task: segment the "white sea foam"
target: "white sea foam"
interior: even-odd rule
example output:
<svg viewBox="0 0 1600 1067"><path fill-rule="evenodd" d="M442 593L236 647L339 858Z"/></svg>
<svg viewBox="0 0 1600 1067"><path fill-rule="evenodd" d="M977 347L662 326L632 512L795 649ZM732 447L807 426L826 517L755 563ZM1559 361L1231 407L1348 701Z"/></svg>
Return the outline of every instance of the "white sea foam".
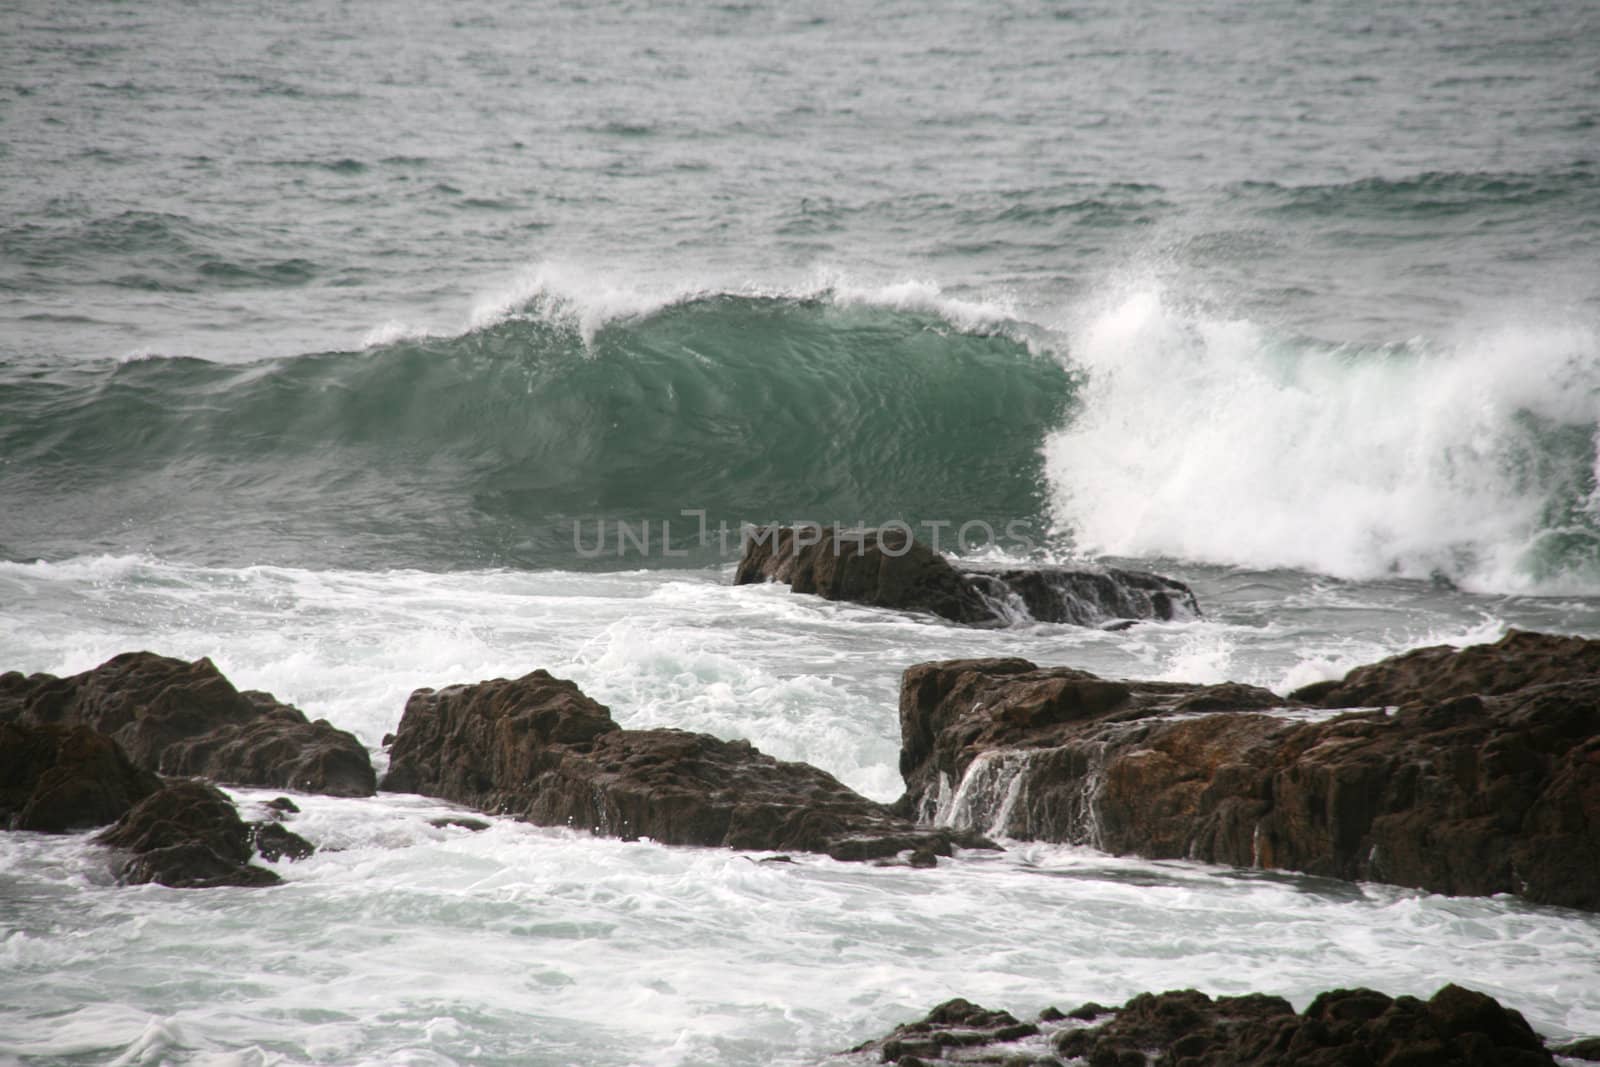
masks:
<svg viewBox="0 0 1600 1067"><path fill-rule="evenodd" d="M451 324L412 322L394 317L370 328L361 339L363 349L418 338L458 335L533 314L573 329L586 346L592 346L599 331L611 323L650 316L677 305L720 295L758 299L824 300L843 307L861 306L936 316L960 332L983 333L1014 328L1020 339L1033 344L1037 331L1026 328L1014 298L1008 294L958 296L946 292L937 281L926 279L867 279L837 268L818 269L783 280L742 280L708 276L695 281L647 281L566 261L547 260L531 264L500 282L490 285L475 299L462 320Z"/></svg>
<svg viewBox="0 0 1600 1067"><path fill-rule="evenodd" d="M1547 1034L1600 1029L1592 962L1600 949L1600 922L1502 900L1456 900L1396 889L1120 859L1060 846L1018 845L1005 854L968 853L934 871L876 868L802 856L796 864L760 864L738 853L606 840L498 820L480 834L426 824L448 808L406 796L357 801L305 796L290 826L330 847L304 862L274 865L289 883L276 891L85 888L28 936L72 947L68 955L20 962L0 1022L12 1051L199 1062L266 1051L266 1062L465 1062L698 1064L814 1063L956 994L1021 1013L1187 984L1218 994L1275 990L1303 1007L1316 992L1345 983L1423 995L1454 979L1510 1000ZM31 902L62 892L43 865L58 851L91 852L78 838L0 836L0 860ZM132 912L143 918L137 932L120 934Z"/></svg>
<svg viewBox="0 0 1600 1067"><path fill-rule="evenodd" d="M826 294L842 305L854 304L935 315L961 330L969 332L985 332L1016 324L1021 316L1014 298L1008 295L985 298L959 297L946 293L938 283L931 280L908 280L886 283L864 283L841 272L827 272L814 278L806 295Z"/></svg>
<svg viewBox="0 0 1600 1067"><path fill-rule="evenodd" d="M1261 567L1282 566L1352 578L1443 573L1474 589L1503 591L1600 589L1600 560L1545 574L1535 559L1542 538L1561 537L1560 522L1544 514L1554 498L1570 497L1586 522L1600 519L1593 492L1596 424L1600 422L1600 343L1592 327L1508 326L1444 343L1419 341L1384 349L1360 349L1286 340L1255 324L1184 306L1154 284L1119 291L1095 306L1070 331L1072 356L1089 374L1080 414L1045 444L1055 515L1083 551L1141 557L1157 555ZM1549 440L1559 433L1583 455L1558 459Z"/></svg>
<svg viewBox="0 0 1600 1067"><path fill-rule="evenodd" d="M569 263L542 262L524 269L509 281L478 298L471 311L467 328L480 329L536 309L538 313L572 325L589 346L600 328L619 319L648 315L706 292L697 286L663 286L638 283Z"/></svg>
<svg viewBox="0 0 1600 1067"><path fill-rule="evenodd" d="M385 794L360 801L302 795L290 826L324 848L307 861L272 865L289 883L272 891L115 888L108 855L82 838L0 833L0 965L11 984L0 1010L0 1054L205 1063L814 1064L953 995L1022 1013L1185 984L1215 992L1278 991L1299 1002L1340 982L1424 995L1454 979L1502 996L1550 1034L1600 1031L1599 926L1593 918L1501 900L1454 900L1395 890L1110 858L1070 848L1018 844L1003 854L968 854L933 871L876 868L802 856L795 865L762 865L736 853L607 840L495 818L483 833L429 823L457 809L425 798ZM814 763L883 800L898 792L898 672L918 660L1008 654L1120 676L1228 675L1268 683L1310 657L1372 659L1405 646L1498 635L1471 599L1454 596L1419 614L1404 583L1369 587L1258 575L1232 593L1208 570L1195 585L1217 620L1140 626L1121 634L1059 626L987 631L793 594L781 585L730 586L726 572L528 573L495 570L446 574L205 567L134 556L0 565L0 667L71 673L133 648L215 660L239 687L264 688L377 744L413 689L546 669L577 681L627 726L665 725L747 738L768 752ZM1285 622L1237 621L1292 600ZM239 791L249 818L271 791ZM1001 821L1009 781L981 822Z"/></svg>

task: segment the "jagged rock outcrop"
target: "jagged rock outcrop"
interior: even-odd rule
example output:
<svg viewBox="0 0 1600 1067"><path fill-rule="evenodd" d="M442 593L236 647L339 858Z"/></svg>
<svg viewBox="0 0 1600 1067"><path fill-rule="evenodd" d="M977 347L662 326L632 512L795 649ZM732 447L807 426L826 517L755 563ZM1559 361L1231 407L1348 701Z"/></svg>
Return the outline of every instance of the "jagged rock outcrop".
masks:
<svg viewBox="0 0 1600 1067"><path fill-rule="evenodd" d="M1510 630L1497 642L1460 648L1444 645L1419 649L1351 670L1343 679L1316 683L1290 694L1294 699L1325 708L1340 708L1437 704L1459 697L1504 695L1540 685L1600 679L1600 641L1579 637Z"/></svg>
<svg viewBox="0 0 1600 1067"><path fill-rule="evenodd" d="M1337 990L1320 994L1302 1014L1281 997L1256 994L1214 998L1193 990L1138 995L1116 1010L1090 1004L1066 1014L1048 1008L1035 1023L1021 1023L1006 1012L991 1012L960 999L941 1004L924 1020L898 1027L887 1037L858 1046L854 1053L876 1053L880 1061L909 1067L932 1062L1002 1063L1030 1067L1062 1067L1069 1063L1086 1063L1093 1067L1145 1067L1149 1064L1197 1067L1547 1067L1556 1061L1522 1016L1487 995L1450 984L1425 1002L1410 996L1392 997L1369 989Z"/></svg>
<svg viewBox="0 0 1600 1067"><path fill-rule="evenodd" d="M886 1037L866 1042L851 1049L851 1053L876 1053L880 1062L913 1065L925 1061L960 1060L979 1055L1004 1058L985 1061L1026 1064L1043 1062L1037 1055L1018 1059L1020 1052L1015 1043L1042 1035L1041 1024L1021 1022L1009 1012L986 1010L960 997L936 1006L924 1019L898 1026ZM1045 1051L1043 1042L1033 1042L1035 1053ZM1046 1026L1055 1019L1040 1020Z"/></svg>
<svg viewBox="0 0 1600 1067"><path fill-rule="evenodd" d="M367 751L355 737L321 719L311 723L301 711L258 691L239 692L207 658L190 662L145 652L124 653L89 671L63 679L43 673L25 677L14 671L0 676L0 721L84 726L114 738L135 765L166 775L195 775L234 785L292 789L341 796L366 796L375 793L376 780Z"/></svg>
<svg viewBox="0 0 1600 1067"><path fill-rule="evenodd" d="M383 789L436 796L495 814L512 814L542 825L575 827L608 836L646 837L668 844L823 852L840 859L879 859L910 849L922 858L949 854L954 844L987 844L970 834L916 826L808 764L778 761L747 744L674 729L624 730L613 721L607 708L584 695L575 684L536 670L526 676L412 693L395 737Z"/></svg>
<svg viewBox="0 0 1600 1067"><path fill-rule="evenodd" d="M275 822L245 824L231 801L217 787L195 780L174 781L145 799L95 839L101 843L133 854L119 869L119 876L126 884L158 883L177 888L207 888L221 886L265 886L282 881L274 872L250 863L259 846L269 861L285 855L298 859L312 852L311 844Z"/></svg>
<svg viewBox="0 0 1600 1067"><path fill-rule="evenodd" d="M789 584L794 592L816 594L828 599L932 614L962 624L994 626L1030 621L1096 626L1115 620L1174 619L1200 615L1192 590L1179 581L1153 574L1126 570L1053 567L1018 569L958 567L900 528L853 530L831 527L767 527L748 535L734 584L775 581Z"/></svg>
<svg viewBox="0 0 1600 1067"><path fill-rule="evenodd" d="M922 818L1022 838L1090 844L1114 853L1283 869L1345 879L1382 881L1452 894L1517 893L1537 902L1600 910L1600 701L1600 678L1580 676L1591 642L1551 662L1569 679L1469 696L1403 683L1422 696L1393 711L1368 710L1311 721L1270 711L1294 703L1250 687L1109 681L1069 668L1041 669L1015 658L922 664L905 672L901 696L903 804ZM1513 634L1489 651L1464 649L1455 670L1429 651L1430 677L1482 676L1477 665L1521 646L1550 647Z"/></svg>
<svg viewBox="0 0 1600 1067"><path fill-rule="evenodd" d="M162 786L157 775L134 765L112 739L81 726L35 725L19 723L0 723L0 829L64 832L101 826L113 822Z"/></svg>

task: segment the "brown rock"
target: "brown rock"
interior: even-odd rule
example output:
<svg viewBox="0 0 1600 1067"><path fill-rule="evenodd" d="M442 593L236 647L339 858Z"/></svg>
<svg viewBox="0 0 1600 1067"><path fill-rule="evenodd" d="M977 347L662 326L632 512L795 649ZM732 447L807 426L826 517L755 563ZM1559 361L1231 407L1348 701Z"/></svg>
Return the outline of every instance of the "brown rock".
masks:
<svg viewBox="0 0 1600 1067"><path fill-rule="evenodd" d="M905 672L901 696L903 806L927 819L937 813L982 830L1003 814L1009 836L1090 844L1117 853L1285 869L1339 878L1384 881L1453 894L1519 893L1537 902L1600 910L1600 699L1600 678L1578 674L1600 642L1519 634L1485 649L1463 649L1456 667L1434 655L1398 657L1413 667L1426 663L1426 685L1411 670L1379 703L1406 692L1400 712L1366 711L1308 723L1257 712L1283 700L1251 687L1103 681L1069 668L1039 669L1020 659L919 664ZM1532 648L1533 666L1521 670L1506 660L1518 648ZM1459 693L1462 677L1489 685L1488 694ZM1516 678L1561 679L1507 690ZM964 811L950 800L968 775ZM1355 697L1366 701L1378 691L1362 685ZM1382 663L1364 677L1383 678Z"/></svg>
<svg viewBox="0 0 1600 1067"><path fill-rule="evenodd" d="M20 723L0 723L0 825L10 829L59 832L102 826L119 818L138 802L161 788L157 776L133 765L113 740L84 727L38 726Z"/></svg>
<svg viewBox="0 0 1600 1067"><path fill-rule="evenodd" d="M1437 705L1458 697L1503 695L1538 685L1600 678L1600 642L1585 638L1511 630L1497 642L1459 649L1445 645L1420 649L1352 670L1342 681L1317 683L1291 694L1304 702L1327 708L1424 704Z"/></svg>
<svg viewBox="0 0 1600 1067"><path fill-rule="evenodd" d="M995 622L993 613L977 590L944 558L900 529L851 531L840 528L768 527L747 538L734 584L773 581L788 583L794 592L816 594L828 599L915 611L925 611L959 623Z"/></svg>
<svg viewBox="0 0 1600 1067"><path fill-rule="evenodd" d="M1037 1025L1020 1022L1008 1012L986 1010L958 997L937 1006L923 1020L901 1025L884 1038L864 1043L851 1050L852 1053L878 1052L882 1062L904 1064L917 1059L942 1060L947 1049L977 1050L1009 1044L1041 1033ZM967 1062L1002 1062L994 1059L973 1059L974 1052L969 1051L960 1057Z"/></svg>
<svg viewBox="0 0 1600 1067"><path fill-rule="evenodd" d="M512 814L541 825L573 827L622 838L648 837L662 843L826 853L840 859L871 860L918 848L948 856L956 843L986 844L972 835L917 827L809 765L775 760L745 743L671 729L621 730L606 708L584 695L573 683L536 671L521 678L415 692L408 702L392 750L384 790L417 792L465 804L493 814Z"/></svg>
<svg viewBox="0 0 1600 1067"><path fill-rule="evenodd" d="M280 880L273 872L251 865L257 829L242 822L232 802L214 786L195 780L175 781L148 797L95 839L100 843L132 853L119 875L128 885L155 882L177 888L203 888L227 885L254 886L275 884ZM299 842L304 840L282 831Z"/></svg>
<svg viewBox="0 0 1600 1067"><path fill-rule="evenodd" d="M1116 1010L1090 1005L1065 1015L1048 1009L1037 1024L1019 1024L1008 1013L988 1011L959 998L938 1006L924 1020L899 1026L886 1037L857 1046L852 1053L877 1052L882 1061L904 1065L923 1062L1027 1063L1039 1066L1086 1062L1093 1067L1324 1067L1547 1067L1555 1061L1520 1015L1484 995L1449 984L1426 1003L1411 997L1394 998L1367 989L1337 990L1319 995L1305 1013L1298 1015L1284 998L1258 994L1214 999L1194 990L1138 995ZM1055 1055L1016 1051L1012 1042L1041 1035ZM1094 1020L1111 1015L1097 1026L1082 1026L1073 1020Z"/></svg>
<svg viewBox="0 0 1600 1067"><path fill-rule="evenodd" d="M1063 1055L1084 1057L1091 1063L1144 1062L1144 1050L1155 1050L1161 1063L1181 1063L1187 1067L1380 1067L1482 1067L1554 1064L1553 1058L1519 1014L1484 995L1449 984L1425 1004L1411 997L1392 998L1368 989L1339 990L1319 995L1305 1013L1297 1015L1283 998L1258 995L1212 999L1193 990L1141 995L1127 1002L1110 1022L1090 1029L1064 1030L1056 1036L1056 1047Z"/></svg>
<svg viewBox="0 0 1600 1067"><path fill-rule="evenodd" d="M302 712L261 692L238 692L207 658L189 662L144 652L124 653L89 671L65 679L41 674L24 678L12 671L0 680L0 717L35 724L81 725L114 738L136 765L166 775L198 775L228 784L319 792L342 796L365 796L375 792L376 779L366 750L354 736L323 721L309 722Z"/></svg>
<svg viewBox="0 0 1600 1067"><path fill-rule="evenodd" d="M313 854L316 848L307 840L276 822L268 821L250 824L252 842L255 849L263 859L273 863L284 857L292 861L305 858Z"/></svg>
<svg viewBox="0 0 1600 1067"><path fill-rule="evenodd" d="M959 623L992 626L1028 621L1098 626L1113 620L1170 619L1200 615L1192 592L1182 583L1159 575L1111 568L1096 570L1055 567L999 569L956 566L901 528L850 530L834 527L767 527L748 534L734 584L774 581L789 583L793 591L873 606L928 613Z"/></svg>

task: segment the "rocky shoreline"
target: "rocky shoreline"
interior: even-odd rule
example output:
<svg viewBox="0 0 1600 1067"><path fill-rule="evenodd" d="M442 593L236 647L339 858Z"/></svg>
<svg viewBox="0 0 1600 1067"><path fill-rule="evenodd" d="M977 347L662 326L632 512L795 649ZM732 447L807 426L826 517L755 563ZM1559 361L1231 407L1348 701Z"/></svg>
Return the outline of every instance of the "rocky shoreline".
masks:
<svg viewBox="0 0 1600 1067"><path fill-rule="evenodd" d="M1258 994L1213 998L1194 990L1139 994L1115 1009L1090 1002L1066 1012L1049 1007L1027 1023L1004 1011L991 1011L958 998L937 1006L923 1019L896 1027L890 1034L849 1050L860 1059L911 1067L932 1063L1004 1064L1008 1067L1066 1067L1069 1063L1100 1067L1320 1067L1535 1067L1555 1064L1557 1055L1576 1060L1600 1060L1600 1042L1586 1041L1549 1048L1519 1013L1480 993L1450 983L1425 1001L1409 996L1392 997L1370 989L1340 989L1319 994L1303 1012L1296 1012L1285 998Z"/></svg>
<svg viewBox="0 0 1600 1067"><path fill-rule="evenodd" d="M1105 680L1070 668L1041 668L1018 658L920 664L905 671L900 706L905 807L937 825L967 826L1010 838L1085 844L1116 854L1183 859L1409 886L1452 895L1518 894L1533 902L1600 910L1600 677L1592 666L1600 641L1512 631L1493 645L1418 650L1282 698L1254 687ZM1305 722L1306 711L1349 708L1350 701L1367 707Z"/></svg>
<svg viewBox="0 0 1600 1067"><path fill-rule="evenodd" d="M747 743L673 729L624 730L612 720L609 709L586 696L573 683L536 671L521 678L415 692L410 698L392 745L390 769L381 786L387 791L420 793L548 826L567 826L625 839L648 837L660 843L823 853L842 860L882 860L907 852L911 863L925 865L958 847L995 847L974 832L919 826L849 789L830 775L807 764L774 760Z"/></svg>
<svg viewBox="0 0 1600 1067"><path fill-rule="evenodd" d="M961 848L996 848L990 837L1089 844L1104 851L1383 882L1457 895L1518 894L1531 902L1600 911L1600 640L1512 631L1491 645L1419 649L1282 696L1257 687L1115 680L1011 658L916 663L903 671L899 709L904 796L892 806L868 800L817 767L771 758L746 742L672 729L625 729L575 685L544 672L414 691L389 738L389 769L380 784L359 739L262 692L240 692L211 664L131 651L72 677L0 674L0 828L55 833L101 828L119 881L188 888L273 886L281 877L253 861L308 856L316 847L278 823L294 802L282 797L270 818L246 823L218 784L362 797L382 791L420 793L496 815L627 839L932 867ZM1090 1009L1027 1023L957 1001L857 1052L908 1065L928 1061L1142 1064L1152 1048L1169 1064L1552 1063L1549 1052L1515 1012L1453 985L1426 1002L1364 990L1328 992L1302 1014L1277 997L1209 998L1191 991L1136 998L1093 1027ZM787 530L745 560L738 580L788 579L795 589L982 625L997 623L989 578L877 533L829 564ZM1043 591L1099 587L1100 603L1153 618L1192 608L1192 594L1160 576L1014 571L998 577L1036 620Z"/></svg>

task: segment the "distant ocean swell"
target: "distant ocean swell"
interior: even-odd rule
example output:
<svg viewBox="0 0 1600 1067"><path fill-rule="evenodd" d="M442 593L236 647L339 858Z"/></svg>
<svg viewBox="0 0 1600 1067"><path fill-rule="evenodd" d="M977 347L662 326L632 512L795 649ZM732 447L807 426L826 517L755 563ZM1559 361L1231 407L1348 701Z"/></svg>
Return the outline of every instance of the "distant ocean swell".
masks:
<svg viewBox="0 0 1600 1067"><path fill-rule="evenodd" d="M207 557L221 540L279 561L375 566L573 565L574 522L590 519L661 520L693 507L732 521L781 519L1008 518L1042 513L1041 440L1062 421L1073 394L1073 375L1001 326L964 329L934 313L822 296L699 296L599 322L584 322L568 305L540 296L459 337L398 338L369 348L233 366L192 359L151 358L5 383L0 394L5 492L28 502L17 531L0 538L9 552L44 555L126 547ZM113 529L155 530L151 545L43 544L89 520Z"/></svg>
<svg viewBox="0 0 1600 1067"><path fill-rule="evenodd" d="M1480 241L1498 239L1506 230L1536 236L1546 254L1557 244L1587 254L1600 214L1600 165L1582 160L1509 171L1426 172L1316 185L1238 179L1220 189L1235 240L1321 240L1345 248L1387 247L1454 233ZM338 246L319 247L309 258L301 246L199 214L107 208L86 197L56 197L31 217L0 221L0 290L27 292L96 283L122 289L191 294L222 290L299 288L318 281L337 286L355 284L370 274ZM1064 248L1076 257L1118 247L1130 234L1216 223L1209 210L1195 217L1182 189L1158 184L1080 181L1041 186L875 199L808 197L780 231L794 238L888 224L952 235L952 244L969 248L1006 247L1049 255ZM365 161L342 157L276 161L268 166L308 172L342 191L387 198L398 188L408 200L438 210L499 212L536 203L463 196L460 189L444 181L412 182L416 173L437 169L441 161L422 157L392 156Z"/></svg>
<svg viewBox="0 0 1600 1067"><path fill-rule="evenodd" d="M0 489L17 505L0 525L0 548L12 559L133 550L223 562L242 550L260 561L358 567L576 566L575 523L661 521L692 507L724 521L1035 521L1052 524L1060 551L1301 569L1344 577L1439 577L1484 591L1585 592L1600 588L1600 498L1596 492L1600 349L1593 329L1512 326L1461 341L1350 348L1289 337L1188 306L1147 285L1123 291L1055 330L913 289L764 295L709 293L600 309L544 290L522 295L459 336L390 337L367 348L239 365L160 357L27 376L0 367ZM634 557L604 565L654 565Z"/></svg>

